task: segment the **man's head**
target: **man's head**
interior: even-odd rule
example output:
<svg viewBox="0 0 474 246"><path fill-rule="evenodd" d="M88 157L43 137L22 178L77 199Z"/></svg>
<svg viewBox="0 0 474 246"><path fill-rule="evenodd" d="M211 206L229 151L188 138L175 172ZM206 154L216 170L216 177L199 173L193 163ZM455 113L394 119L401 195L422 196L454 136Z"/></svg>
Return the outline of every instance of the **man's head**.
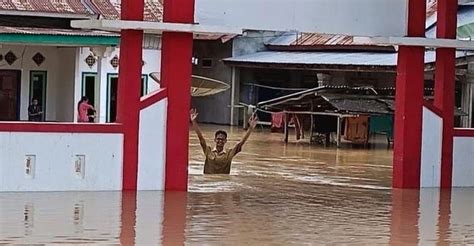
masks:
<svg viewBox="0 0 474 246"><path fill-rule="evenodd" d="M33 99L32 102L33 105L38 105L38 99Z"/></svg>
<svg viewBox="0 0 474 246"><path fill-rule="evenodd" d="M223 130L219 130L215 132L215 138L214 140L216 144L216 147L221 148L223 148L225 145L227 141L227 132Z"/></svg>

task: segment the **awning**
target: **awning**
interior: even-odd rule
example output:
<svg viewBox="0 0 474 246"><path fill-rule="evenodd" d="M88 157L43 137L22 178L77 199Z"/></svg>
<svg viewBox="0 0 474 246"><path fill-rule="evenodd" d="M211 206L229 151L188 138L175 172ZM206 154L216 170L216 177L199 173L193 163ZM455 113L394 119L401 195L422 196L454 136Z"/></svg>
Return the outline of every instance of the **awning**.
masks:
<svg viewBox="0 0 474 246"><path fill-rule="evenodd" d="M391 96L380 94L378 90L373 88L367 87L330 86L322 86L291 94L258 103L257 107L263 109L273 111L291 110L293 112L304 112L308 111L319 112L330 112L344 114L365 114L370 115L393 114L395 110L395 98ZM454 116L464 116L468 114L455 107L454 112ZM429 97L424 98L429 102Z"/></svg>
<svg viewBox="0 0 474 246"><path fill-rule="evenodd" d="M0 26L0 43L23 44L50 45L64 45L87 46L117 46L120 42L120 35L116 33L97 31L69 29L40 28L22 27L12 27Z"/></svg>
<svg viewBox="0 0 474 246"><path fill-rule="evenodd" d="M281 68L290 67L314 69L325 69L364 68L376 70L380 69L384 70L395 70L397 63L397 53L365 52L321 52L317 51L307 52L275 51L264 51L241 56L227 58L223 60L227 64L235 66L260 66L277 67ZM434 51L427 51L425 54L425 63L435 63L436 54ZM465 51L457 51L455 57L460 58L474 55L474 53Z"/></svg>

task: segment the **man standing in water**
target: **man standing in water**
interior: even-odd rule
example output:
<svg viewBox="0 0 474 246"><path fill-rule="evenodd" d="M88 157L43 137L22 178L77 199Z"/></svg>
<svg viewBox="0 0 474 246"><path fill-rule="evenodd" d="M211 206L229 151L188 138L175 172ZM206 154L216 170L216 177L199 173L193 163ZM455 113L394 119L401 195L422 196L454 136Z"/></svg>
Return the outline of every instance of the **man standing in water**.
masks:
<svg viewBox="0 0 474 246"><path fill-rule="evenodd" d="M215 144L215 148L208 146L196 121L196 119L198 114L194 108L190 113L190 117L192 124L193 128L198 136L201 146L206 157L205 161L204 170L204 174L230 174L231 164L233 157L241 151L242 147L249 137L251 133L256 126L257 122L257 118L254 116L251 117L249 121L249 127L246 133L242 139L234 147L229 149L225 149L225 145L227 142L227 134L225 131L221 130L216 131L214 140Z"/></svg>

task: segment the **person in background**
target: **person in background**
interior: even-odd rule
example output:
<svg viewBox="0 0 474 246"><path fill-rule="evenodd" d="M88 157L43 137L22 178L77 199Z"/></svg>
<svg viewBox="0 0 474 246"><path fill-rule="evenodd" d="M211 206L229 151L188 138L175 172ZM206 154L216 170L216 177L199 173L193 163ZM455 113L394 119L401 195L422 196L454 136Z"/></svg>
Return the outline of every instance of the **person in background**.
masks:
<svg viewBox="0 0 474 246"><path fill-rule="evenodd" d="M201 146L206 157L204 167L204 174L229 174L233 157L239 153L242 149L242 147L249 137L251 133L257 124L257 118L253 114L249 120L249 127L243 138L232 148L228 149L225 148L225 144L227 143L227 134L225 131L221 130L216 131L214 141L216 146L213 148L207 144L197 123L196 120L198 114L196 110L194 109L190 111L190 117L192 124L193 128L198 136Z"/></svg>
<svg viewBox="0 0 474 246"><path fill-rule="evenodd" d="M41 107L38 103L38 101L35 97L32 101L32 103L28 108L28 120L31 121L39 122L42 121L42 117L43 111L42 113Z"/></svg>
<svg viewBox="0 0 474 246"><path fill-rule="evenodd" d="M88 109L88 113L89 123L93 123L95 122L96 114L96 110L94 109L90 109L92 108Z"/></svg>
<svg viewBox="0 0 474 246"><path fill-rule="evenodd" d="M89 110L95 110L93 106L89 104L89 101L87 97L85 96L83 96L79 102L78 105L78 122L89 122Z"/></svg>

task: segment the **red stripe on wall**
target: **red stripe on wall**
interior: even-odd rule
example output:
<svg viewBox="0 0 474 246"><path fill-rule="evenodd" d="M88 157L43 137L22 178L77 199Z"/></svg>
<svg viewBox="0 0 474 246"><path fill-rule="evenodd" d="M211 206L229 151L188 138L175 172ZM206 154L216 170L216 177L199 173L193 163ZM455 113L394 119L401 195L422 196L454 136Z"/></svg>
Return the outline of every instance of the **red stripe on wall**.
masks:
<svg viewBox="0 0 474 246"><path fill-rule="evenodd" d="M163 88L145 97L141 100L140 106L141 110L142 110L150 106L155 104L164 99L167 97L167 89L165 88Z"/></svg>
<svg viewBox="0 0 474 246"><path fill-rule="evenodd" d="M434 105L433 103L426 101L423 104L424 108L425 107L435 114L441 118L442 118L443 113L442 112L442 111L435 106Z"/></svg>
<svg viewBox="0 0 474 246"><path fill-rule="evenodd" d="M84 123L47 123L25 122L0 122L0 132L26 132L59 133L122 133L123 129L122 124L106 124Z"/></svg>
<svg viewBox="0 0 474 246"><path fill-rule="evenodd" d="M474 137L474 129L470 128L455 128L453 133L455 137Z"/></svg>

